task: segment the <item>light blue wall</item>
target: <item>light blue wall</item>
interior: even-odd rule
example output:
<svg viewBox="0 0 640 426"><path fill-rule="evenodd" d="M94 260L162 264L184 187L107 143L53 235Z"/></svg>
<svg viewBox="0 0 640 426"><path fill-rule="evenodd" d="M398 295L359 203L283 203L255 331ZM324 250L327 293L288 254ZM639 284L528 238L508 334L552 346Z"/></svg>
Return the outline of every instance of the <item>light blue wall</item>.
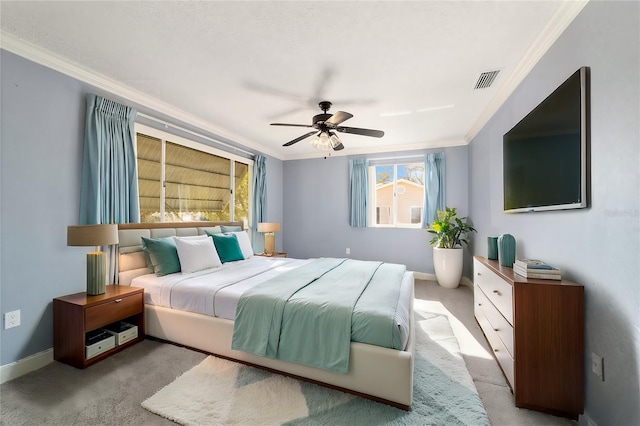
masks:
<svg viewBox="0 0 640 426"><path fill-rule="evenodd" d="M349 224L349 157L342 156L284 162L284 249L290 257L304 258L325 256L384 261L405 264L409 270L433 273L432 250L429 245L430 235L424 229L380 228L352 228ZM468 215L468 167L467 146L444 149L446 158L446 202L448 206L457 207L461 217ZM394 154L400 156L426 153L435 151L408 152ZM394 153L387 153L383 155L370 155L365 158L393 157ZM346 256L346 248L350 248L351 254ZM470 266L470 256L466 262Z"/></svg>
<svg viewBox="0 0 640 426"><path fill-rule="evenodd" d="M66 226L78 223L86 93L94 93L135 106L139 111L167 120L171 120L140 105L127 101L2 50L0 54L1 99L0 198L0 313L21 309L21 326L7 330L0 329L0 365L6 365L52 347L53 343L52 314L52 298L85 290L85 248L66 246ZM269 220L282 222L282 161L269 157L267 161L268 200L267 213ZM177 122L190 130L198 130Z"/></svg>
<svg viewBox="0 0 640 426"><path fill-rule="evenodd" d="M78 222L84 109L81 83L2 51L0 59L1 85L1 200L0 305L2 313L17 309L21 309L21 325L15 328L0 331L1 341L0 364L6 364L52 347L52 297L85 290L84 268L85 256L82 249L66 247L66 226Z"/></svg>
<svg viewBox="0 0 640 426"><path fill-rule="evenodd" d="M273 222L277 222L283 224L284 220L283 207L283 176L284 170L283 161L267 156L266 166L268 178L267 179L267 204L266 221ZM283 252L283 232L277 232L275 235L275 250L279 252Z"/></svg>
<svg viewBox="0 0 640 426"><path fill-rule="evenodd" d="M640 131L639 2L590 2L497 113L470 144L470 210L479 233L476 242L485 241L487 236L510 232L517 238L517 256L539 258L561 267L564 277L585 285L585 352L586 413L599 425L640 425L639 403L640 339ZM505 215L502 211L502 136L581 65L591 67L591 209ZM591 371L591 351L604 357L605 381L601 381ZM486 244L477 244L473 253L486 257Z"/></svg>

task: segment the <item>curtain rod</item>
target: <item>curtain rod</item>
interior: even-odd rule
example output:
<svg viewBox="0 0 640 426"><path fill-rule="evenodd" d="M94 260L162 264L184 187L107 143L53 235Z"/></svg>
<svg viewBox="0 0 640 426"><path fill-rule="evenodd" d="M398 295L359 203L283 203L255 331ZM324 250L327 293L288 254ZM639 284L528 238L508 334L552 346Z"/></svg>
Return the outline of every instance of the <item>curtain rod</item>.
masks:
<svg viewBox="0 0 640 426"><path fill-rule="evenodd" d="M217 140L199 133L185 128L178 125L173 124L160 119L138 112L136 115L163 125L167 128L171 127L173 128L201 138L205 139L209 141L226 147L252 156L257 155L254 153Z"/></svg>
<svg viewBox="0 0 640 426"><path fill-rule="evenodd" d="M420 159L418 158L423 158L426 156L423 154L419 154L415 155L400 156L388 157L375 157L369 158L369 161L379 161L394 160L411 158Z"/></svg>

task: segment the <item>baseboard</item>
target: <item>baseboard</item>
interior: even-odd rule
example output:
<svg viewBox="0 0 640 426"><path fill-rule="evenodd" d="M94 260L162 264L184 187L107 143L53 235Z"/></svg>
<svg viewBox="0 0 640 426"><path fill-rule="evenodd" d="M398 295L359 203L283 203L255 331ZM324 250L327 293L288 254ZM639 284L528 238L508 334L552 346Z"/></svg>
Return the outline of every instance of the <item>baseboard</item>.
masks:
<svg viewBox="0 0 640 426"><path fill-rule="evenodd" d="M461 282L460 284L464 285L472 289L474 288L473 281L469 278L464 276L461 278Z"/></svg>
<svg viewBox="0 0 640 426"><path fill-rule="evenodd" d="M421 272L414 271L413 273L414 275L414 279L436 281L436 277L435 274L433 274Z"/></svg>
<svg viewBox="0 0 640 426"><path fill-rule="evenodd" d="M37 370L53 362L53 348L48 349L40 352L14 362L0 367L0 383L4 383L33 371Z"/></svg>
<svg viewBox="0 0 640 426"><path fill-rule="evenodd" d="M423 280L436 281L436 277L435 274L420 272L415 271L413 272L415 280L416 279ZM460 283L461 284L473 289L473 284L472 280L467 277L463 276Z"/></svg>
<svg viewBox="0 0 640 426"><path fill-rule="evenodd" d="M588 414L586 412L579 416L578 425L581 426L597 426L596 422L590 418Z"/></svg>

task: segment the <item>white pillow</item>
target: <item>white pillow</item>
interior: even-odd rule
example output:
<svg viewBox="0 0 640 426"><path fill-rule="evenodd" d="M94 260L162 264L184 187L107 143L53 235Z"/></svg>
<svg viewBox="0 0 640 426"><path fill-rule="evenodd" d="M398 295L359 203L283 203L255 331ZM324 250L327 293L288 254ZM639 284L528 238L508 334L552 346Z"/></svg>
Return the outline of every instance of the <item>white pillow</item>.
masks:
<svg viewBox="0 0 640 426"><path fill-rule="evenodd" d="M183 237L175 237L175 242L182 273L189 273L211 268L222 266L222 263L215 248L212 238L203 235L204 238Z"/></svg>
<svg viewBox="0 0 640 426"><path fill-rule="evenodd" d="M239 244L241 251L243 255L244 259L248 259L254 255L251 243L248 235L246 231L241 231L239 232L231 232L231 234L235 234Z"/></svg>

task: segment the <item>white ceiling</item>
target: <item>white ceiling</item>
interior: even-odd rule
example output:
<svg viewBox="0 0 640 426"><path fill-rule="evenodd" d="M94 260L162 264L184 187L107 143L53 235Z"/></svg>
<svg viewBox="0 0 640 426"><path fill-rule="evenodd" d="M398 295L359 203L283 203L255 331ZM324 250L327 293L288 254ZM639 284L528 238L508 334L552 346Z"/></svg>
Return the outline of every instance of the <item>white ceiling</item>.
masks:
<svg viewBox="0 0 640 426"><path fill-rule="evenodd" d="M348 134L339 134L346 148L340 154L398 151L465 144L473 137L582 8L585 2L540 1L292 2L1 2L2 47L90 82L101 84L114 93L281 159L305 158L322 155L305 140L285 149L280 145L309 131L303 128L269 126L271 122L310 124L313 115L320 113L316 103L324 99L334 103L330 112L347 111L355 116L342 125L384 130L386 134L380 139ZM473 90L480 73L492 70L501 70L490 89Z"/></svg>

